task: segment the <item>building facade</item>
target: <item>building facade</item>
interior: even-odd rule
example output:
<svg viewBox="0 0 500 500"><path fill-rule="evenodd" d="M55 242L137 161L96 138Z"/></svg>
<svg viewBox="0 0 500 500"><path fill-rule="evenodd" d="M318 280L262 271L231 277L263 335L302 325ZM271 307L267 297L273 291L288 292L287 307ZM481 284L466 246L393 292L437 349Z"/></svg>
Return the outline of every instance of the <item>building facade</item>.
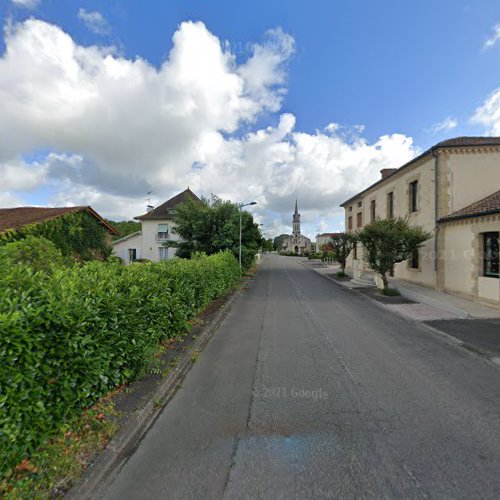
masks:
<svg viewBox="0 0 500 500"><path fill-rule="evenodd" d="M491 304L500 307L500 281L498 271L498 241L500 229L500 137L462 137L441 142L398 169L384 169L380 180L340 205L345 209L345 226L347 231L357 231L369 222L378 218L406 217L412 225L419 225L433 235L409 261L396 264L394 271L395 277ZM346 268L358 278L370 271L363 260L363 250L359 244L349 257Z"/></svg>
<svg viewBox="0 0 500 500"><path fill-rule="evenodd" d="M130 263L140 258L155 261L169 260L173 258L178 250L174 247L167 247L163 245L167 241L180 241L180 237L172 230L176 227L174 221L175 207L188 199L201 201L189 188L182 192L155 208L142 215L134 218L141 222L141 230L137 232L120 239L113 242L113 252L125 262Z"/></svg>
<svg viewBox="0 0 500 500"><path fill-rule="evenodd" d="M333 249L330 244L330 240L335 236L339 234L340 233L321 233L316 236L316 251L319 252L323 251L324 248L327 252L328 251L334 250Z"/></svg>
<svg viewBox="0 0 500 500"><path fill-rule="evenodd" d="M296 200L295 211L293 215L292 222L292 234L283 240L283 244L282 251L296 253L300 255L311 251L311 243L310 239L305 236L301 234L301 228L300 215L298 211L298 205Z"/></svg>

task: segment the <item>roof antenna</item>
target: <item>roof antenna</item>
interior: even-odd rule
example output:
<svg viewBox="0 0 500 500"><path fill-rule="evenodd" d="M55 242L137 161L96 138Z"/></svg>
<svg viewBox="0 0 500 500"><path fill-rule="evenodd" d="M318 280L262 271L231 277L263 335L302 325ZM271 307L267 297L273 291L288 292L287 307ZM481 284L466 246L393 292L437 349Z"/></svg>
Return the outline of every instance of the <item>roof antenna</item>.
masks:
<svg viewBox="0 0 500 500"><path fill-rule="evenodd" d="M147 196L147 202L146 211L149 212L153 210L154 208L155 207L151 205L151 196L153 192L154 191L148 191Z"/></svg>

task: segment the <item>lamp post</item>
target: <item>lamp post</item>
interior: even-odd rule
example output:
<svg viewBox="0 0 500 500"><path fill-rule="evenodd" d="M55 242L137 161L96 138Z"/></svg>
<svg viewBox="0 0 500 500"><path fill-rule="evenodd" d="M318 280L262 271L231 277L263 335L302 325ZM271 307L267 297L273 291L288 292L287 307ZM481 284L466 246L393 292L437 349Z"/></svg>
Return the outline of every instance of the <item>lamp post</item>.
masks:
<svg viewBox="0 0 500 500"><path fill-rule="evenodd" d="M242 264L242 208L246 206L255 205L258 203L254 201L249 203L244 204L242 203L238 204L240 214L239 227L239 262L240 272L241 274Z"/></svg>

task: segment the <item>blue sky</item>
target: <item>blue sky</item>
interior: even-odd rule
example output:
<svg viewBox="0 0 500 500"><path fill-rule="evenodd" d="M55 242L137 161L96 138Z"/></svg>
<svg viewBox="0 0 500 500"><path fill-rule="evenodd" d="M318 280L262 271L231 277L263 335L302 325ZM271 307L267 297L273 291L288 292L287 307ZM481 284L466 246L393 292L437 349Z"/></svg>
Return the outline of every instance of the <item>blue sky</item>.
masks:
<svg viewBox="0 0 500 500"><path fill-rule="evenodd" d="M341 137L347 147L359 141L380 150L380 137L398 134L410 140L412 145L389 146L382 159L369 166L345 165L345 158L331 159L318 172L329 183L335 183L340 174L339 188L314 195L313 191L322 182L302 188L300 179L315 175L314 162L308 164L290 156L275 161L290 164L289 178L298 177L285 191L266 186L256 187L254 179L248 179L249 193L240 188L222 190L222 194L236 198L257 197L261 205L256 213L271 233L285 230L293 208L285 209L295 196L303 199L303 216L309 236L319 229L337 229L341 219L340 212L326 209L371 180L380 163L402 161L439 141L452 136L490 134L495 130L497 116L495 110L481 120L472 119L500 85L500 43L494 39L495 27L500 21L499 1L423 0L409 2L395 1L255 1L250 4L225 1L145 1L1 0L0 17L4 26L19 26L31 17L67 32L77 47L114 46L114 57L132 61L139 57L160 71L174 45L172 38L183 21L200 21L234 57L233 66L242 66L254 55L256 42L266 48L266 31L279 28L294 41L293 54L280 47L279 60L270 70L281 74L281 82L268 84L280 104L267 105L258 100L260 108L250 117L238 115L235 126L226 126L224 122L213 124L213 133L225 138L224 153L217 152L218 159L234 147L233 138L240 150L248 147L248 133L279 128L280 117L294 115L294 124L277 143L298 150L298 139L319 141L318 133L330 137L324 130L331 123L340 124L335 137ZM108 210L105 200L116 169L111 159L84 141L40 139L32 130L34 120L18 128L27 127L37 140L23 142L0 158L12 170L34 173L33 160L44 173L26 189L14 183L4 190L5 203L83 203L82 198L71 200L71 193L92 189L91 200L104 215L128 217L135 214L119 212L127 203L118 202ZM141 166L128 167L127 178L138 186L137 192L129 192L132 205L140 201L142 185L152 186L160 201L177 190L173 177L185 179L193 158L186 159L161 151L171 163L154 167L149 177L141 176ZM214 179L219 167L222 178L225 170L204 151L201 162L207 165L197 187L203 191L221 188ZM51 153L64 156L68 171L77 169L80 177L50 174L55 169L43 165ZM255 160L239 150L226 158L243 174L255 168ZM45 80L38 71L31 82L34 87ZM81 178L82 169L94 172L91 180ZM5 58L6 38L0 42L0 51ZM208 128L203 131L204 145L212 133ZM0 65L0 92L3 72L10 67ZM353 187L344 179L361 178ZM338 141L327 146L339 151ZM168 136L171 130L165 125L164 133ZM166 175L173 163L176 169ZM277 176L282 187L284 176ZM9 93L3 88L3 99ZM315 198L322 198L315 207ZM20 78L32 76L25 72ZM65 126L71 128L70 118Z"/></svg>

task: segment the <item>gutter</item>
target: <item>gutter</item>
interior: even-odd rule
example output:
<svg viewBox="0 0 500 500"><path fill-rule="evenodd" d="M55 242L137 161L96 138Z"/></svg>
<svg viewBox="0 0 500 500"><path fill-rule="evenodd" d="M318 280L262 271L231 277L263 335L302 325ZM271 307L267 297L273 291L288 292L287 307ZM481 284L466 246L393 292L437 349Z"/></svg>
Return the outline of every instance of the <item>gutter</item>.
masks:
<svg viewBox="0 0 500 500"><path fill-rule="evenodd" d="M438 225L439 216L439 157L436 150L431 152L435 160L435 219L434 252L434 260L435 282L435 286L437 290L439 265L438 260L439 245L438 240L440 226Z"/></svg>
<svg viewBox="0 0 500 500"><path fill-rule="evenodd" d="M460 220L472 218L476 218L490 215L494 215L500 213L500 209L493 209L495 210L491 210L478 213L461 215L455 216L443 217L436 222L441 223L450 222Z"/></svg>

